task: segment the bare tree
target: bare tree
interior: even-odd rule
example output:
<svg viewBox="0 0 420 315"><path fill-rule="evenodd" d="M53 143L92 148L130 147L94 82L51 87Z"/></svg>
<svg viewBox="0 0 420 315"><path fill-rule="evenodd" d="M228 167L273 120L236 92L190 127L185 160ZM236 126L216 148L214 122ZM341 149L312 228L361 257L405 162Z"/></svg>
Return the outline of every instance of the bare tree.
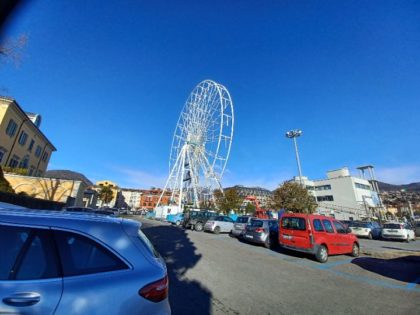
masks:
<svg viewBox="0 0 420 315"><path fill-rule="evenodd" d="M0 43L0 56L1 60L7 62L11 62L15 64L15 66L19 66L22 59L23 54L23 50L26 45L28 40L28 35L24 34L12 39L10 38Z"/></svg>

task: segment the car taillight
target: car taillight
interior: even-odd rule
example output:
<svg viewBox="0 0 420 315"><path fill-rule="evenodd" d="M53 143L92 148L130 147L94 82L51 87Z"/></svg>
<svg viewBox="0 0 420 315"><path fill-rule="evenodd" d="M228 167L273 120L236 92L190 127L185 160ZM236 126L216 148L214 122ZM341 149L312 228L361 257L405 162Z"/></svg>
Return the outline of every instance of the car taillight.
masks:
<svg viewBox="0 0 420 315"><path fill-rule="evenodd" d="M257 228L256 227L255 232L260 233L264 232L264 228Z"/></svg>
<svg viewBox="0 0 420 315"><path fill-rule="evenodd" d="M149 284L139 290L139 295L150 301L157 303L167 298L168 296L169 282L167 274L163 279L157 281Z"/></svg>

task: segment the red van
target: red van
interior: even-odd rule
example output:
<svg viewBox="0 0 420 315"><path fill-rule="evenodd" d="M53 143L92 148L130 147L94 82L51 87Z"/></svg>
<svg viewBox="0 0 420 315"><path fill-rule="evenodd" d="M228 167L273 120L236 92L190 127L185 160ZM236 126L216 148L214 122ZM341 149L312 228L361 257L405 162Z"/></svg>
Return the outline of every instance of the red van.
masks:
<svg viewBox="0 0 420 315"><path fill-rule="evenodd" d="M350 254L355 257L359 257L359 242L356 236L349 231L342 223L333 218L320 215L294 214L284 214L281 218L279 224L279 243L282 247L293 250L313 254L319 262L324 263L328 260L328 255L345 254Z"/></svg>

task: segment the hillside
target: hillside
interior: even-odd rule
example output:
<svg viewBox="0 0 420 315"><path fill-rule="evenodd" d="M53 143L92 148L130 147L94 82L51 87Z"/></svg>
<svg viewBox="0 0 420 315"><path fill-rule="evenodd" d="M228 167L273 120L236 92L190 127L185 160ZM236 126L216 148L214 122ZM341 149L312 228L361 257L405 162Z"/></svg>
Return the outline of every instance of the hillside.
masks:
<svg viewBox="0 0 420 315"><path fill-rule="evenodd" d="M416 191L420 192L420 182L407 184L399 185L390 184L382 182L378 182L380 191L399 191L403 189L404 189L407 191Z"/></svg>

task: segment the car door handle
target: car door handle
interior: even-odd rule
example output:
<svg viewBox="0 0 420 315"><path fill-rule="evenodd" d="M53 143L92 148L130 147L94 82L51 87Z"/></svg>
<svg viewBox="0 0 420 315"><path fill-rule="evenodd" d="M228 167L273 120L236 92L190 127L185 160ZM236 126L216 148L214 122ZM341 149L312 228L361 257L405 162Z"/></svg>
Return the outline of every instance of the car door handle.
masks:
<svg viewBox="0 0 420 315"><path fill-rule="evenodd" d="M21 292L23 293L18 293L14 294L11 296L3 298L3 302L8 305L15 306L30 306L40 302L41 298L40 294L39 294L35 292Z"/></svg>

